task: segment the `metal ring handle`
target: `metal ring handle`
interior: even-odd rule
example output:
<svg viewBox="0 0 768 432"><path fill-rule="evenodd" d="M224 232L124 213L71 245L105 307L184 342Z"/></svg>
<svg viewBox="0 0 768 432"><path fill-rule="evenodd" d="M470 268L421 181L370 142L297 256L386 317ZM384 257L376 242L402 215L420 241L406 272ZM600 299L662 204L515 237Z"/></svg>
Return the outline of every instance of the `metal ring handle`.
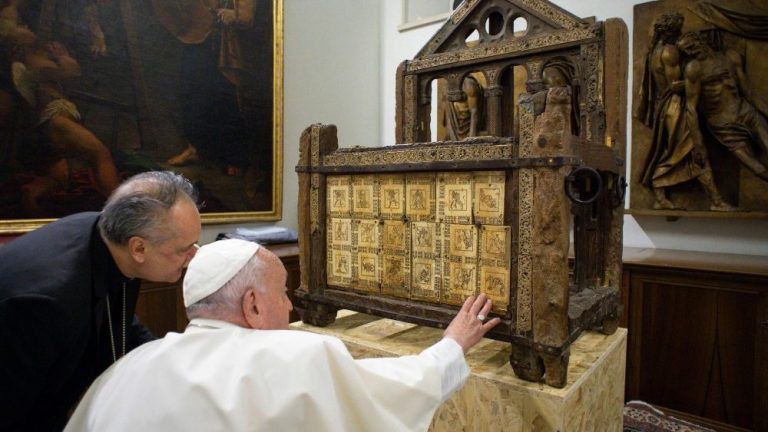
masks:
<svg viewBox="0 0 768 432"><path fill-rule="evenodd" d="M580 204L588 204L594 202L598 197L602 191L603 187L602 177L598 171L590 167L583 166L575 168L566 178L564 186L566 195L574 202Z"/></svg>

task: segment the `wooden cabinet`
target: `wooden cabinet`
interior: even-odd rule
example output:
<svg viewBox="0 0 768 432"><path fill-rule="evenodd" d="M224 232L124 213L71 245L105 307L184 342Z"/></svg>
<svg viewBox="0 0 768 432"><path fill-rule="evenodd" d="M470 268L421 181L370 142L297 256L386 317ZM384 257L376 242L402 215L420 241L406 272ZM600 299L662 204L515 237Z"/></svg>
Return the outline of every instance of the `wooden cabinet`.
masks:
<svg viewBox="0 0 768 432"><path fill-rule="evenodd" d="M170 331L182 332L188 323L185 312L180 281L171 284L163 283L143 282L136 308L136 313L140 320L154 335L161 337ZM289 243L266 246L281 259L287 270L287 286L290 293L299 286L299 272L298 249L297 243ZM294 311L291 315L291 322L300 319Z"/></svg>
<svg viewBox="0 0 768 432"><path fill-rule="evenodd" d="M623 294L624 311L621 324L629 329L626 398L647 401L674 415L720 430L745 430L768 431L768 257L626 248L624 253Z"/></svg>

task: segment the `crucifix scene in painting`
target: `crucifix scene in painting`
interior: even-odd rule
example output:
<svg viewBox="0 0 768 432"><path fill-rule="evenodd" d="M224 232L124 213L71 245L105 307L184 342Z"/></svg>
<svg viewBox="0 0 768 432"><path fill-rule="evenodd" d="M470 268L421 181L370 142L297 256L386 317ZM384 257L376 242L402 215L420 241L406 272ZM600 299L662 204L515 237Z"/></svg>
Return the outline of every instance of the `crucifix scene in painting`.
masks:
<svg viewBox="0 0 768 432"><path fill-rule="evenodd" d="M768 210L768 82L763 78L768 71L768 34L766 28L768 9L764 3L749 0L701 1L664 0L635 6L633 146L631 209L673 215L682 212L707 212L712 216L743 214L765 217Z"/></svg>
<svg viewBox="0 0 768 432"><path fill-rule="evenodd" d="M56 218L79 211L99 210L112 190L125 178L147 170L173 170L190 178L201 193L202 213L266 211L271 209L273 180L273 14L271 2L211 0L2 0L0 16L0 219Z"/></svg>

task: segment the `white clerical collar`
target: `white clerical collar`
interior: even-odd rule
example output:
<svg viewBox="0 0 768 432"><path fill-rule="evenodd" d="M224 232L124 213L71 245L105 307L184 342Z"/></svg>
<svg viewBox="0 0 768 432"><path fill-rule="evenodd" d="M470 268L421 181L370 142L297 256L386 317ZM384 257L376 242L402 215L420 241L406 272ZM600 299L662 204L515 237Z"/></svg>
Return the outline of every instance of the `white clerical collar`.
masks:
<svg viewBox="0 0 768 432"><path fill-rule="evenodd" d="M235 328L239 328L239 326L235 324L225 321L212 319L202 318L193 318L189 323L186 330L195 329L214 329Z"/></svg>

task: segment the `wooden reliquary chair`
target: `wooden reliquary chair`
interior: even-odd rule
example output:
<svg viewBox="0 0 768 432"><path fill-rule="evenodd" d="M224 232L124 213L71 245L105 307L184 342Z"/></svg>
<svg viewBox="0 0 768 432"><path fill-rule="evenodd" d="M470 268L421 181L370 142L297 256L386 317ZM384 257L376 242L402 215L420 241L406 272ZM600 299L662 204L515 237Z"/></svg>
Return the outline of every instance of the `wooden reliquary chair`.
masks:
<svg viewBox="0 0 768 432"><path fill-rule="evenodd" d="M322 326L334 321L336 309L346 308L431 326L445 327L467 295L484 293L494 300L493 314L503 319L490 336L511 343L510 363L518 377L559 387L565 386L570 345L584 329L597 328L612 334L618 323L624 190L624 154L627 53L627 30L622 20L581 19L543 0L465 0L413 60L403 62L397 70L396 146L338 148L335 125L312 125L303 132L298 163L301 287L294 293L296 306L305 322ZM573 236L573 260L569 260L570 232Z"/></svg>

